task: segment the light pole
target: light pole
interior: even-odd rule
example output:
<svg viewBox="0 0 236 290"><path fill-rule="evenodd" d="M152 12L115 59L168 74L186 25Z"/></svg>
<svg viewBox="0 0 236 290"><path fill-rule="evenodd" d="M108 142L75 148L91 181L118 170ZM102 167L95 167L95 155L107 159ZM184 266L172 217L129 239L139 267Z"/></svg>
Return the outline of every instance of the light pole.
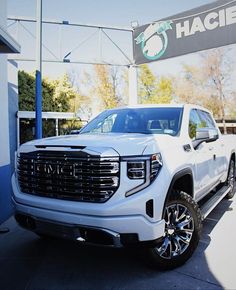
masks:
<svg viewBox="0 0 236 290"><path fill-rule="evenodd" d="M42 138L42 78L41 74L42 68L42 0L37 0L36 23L36 86L35 90L36 94L35 107L35 114L36 112L35 121L36 132L35 136L37 140Z"/></svg>
<svg viewBox="0 0 236 290"><path fill-rule="evenodd" d="M132 61L132 64L129 66L128 67L129 88L129 99L128 103L130 106L139 104L138 103L138 86L137 71L137 67L134 62L134 58ZM136 29L139 25L138 21L132 21L131 24L132 30L132 34L134 33L134 29ZM134 57L134 52L133 55Z"/></svg>

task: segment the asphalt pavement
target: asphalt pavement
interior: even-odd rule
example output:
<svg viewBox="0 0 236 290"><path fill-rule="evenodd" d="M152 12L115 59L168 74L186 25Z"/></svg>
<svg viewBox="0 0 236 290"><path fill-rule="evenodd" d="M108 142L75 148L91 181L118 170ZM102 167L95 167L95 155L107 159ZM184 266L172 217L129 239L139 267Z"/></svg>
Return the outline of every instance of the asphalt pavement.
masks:
<svg viewBox="0 0 236 290"><path fill-rule="evenodd" d="M236 203L236 196L233 201L224 199L213 211L204 222L202 237L198 247L192 258L183 266L171 271L162 272L157 269L150 268L138 250L105 248L101 247L82 246L75 242L55 239L45 240L32 233L20 228L12 217L0 227L9 227L10 231L4 234L0 234L0 290L43 289L47 290L78 289L128 289L132 290L145 289L179 289L183 290L200 289L236 289Z"/></svg>

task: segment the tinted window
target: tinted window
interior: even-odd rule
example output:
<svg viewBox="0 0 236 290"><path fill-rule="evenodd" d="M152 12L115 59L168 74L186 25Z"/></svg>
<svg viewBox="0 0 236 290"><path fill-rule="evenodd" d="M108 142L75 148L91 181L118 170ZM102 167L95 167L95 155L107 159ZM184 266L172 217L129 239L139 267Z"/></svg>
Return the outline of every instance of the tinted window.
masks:
<svg viewBox="0 0 236 290"><path fill-rule="evenodd" d="M190 113L189 128L189 135L191 139L195 138L196 136L196 130L200 128L215 128L215 125L213 120L210 114L204 111L200 110L193 109Z"/></svg>
<svg viewBox="0 0 236 290"><path fill-rule="evenodd" d="M182 108L139 108L135 109L123 109L109 110L102 113L85 127L81 130L80 134L87 133L133 133L156 134L165 134L176 135L179 133L181 121L182 113Z"/></svg>
<svg viewBox="0 0 236 290"><path fill-rule="evenodd" d="M105 118L99 121L93 129L91 129L90 133L107 133L111 132L115 121L116 120L117 114L113 114L109 115Z"/></svg>
<svg viewBox="0 0 236 290"><path fill-rule="evenodd" d="M197 112L197 110L191 110L190 114L189 125L189 135L191 139L195 138L196 134L196 132L197 128L201 128L203 125L199 116Z"/></svg>
<svg viewBox="0 0 236 290"><path fill-rule="evenodd" d="M211 128L215 128L215 126L214 122L211 117L210 114L204 111L200 110L198 110L199 115L202 121L203 124L204 122L205 126L203 127Z"/></svg>

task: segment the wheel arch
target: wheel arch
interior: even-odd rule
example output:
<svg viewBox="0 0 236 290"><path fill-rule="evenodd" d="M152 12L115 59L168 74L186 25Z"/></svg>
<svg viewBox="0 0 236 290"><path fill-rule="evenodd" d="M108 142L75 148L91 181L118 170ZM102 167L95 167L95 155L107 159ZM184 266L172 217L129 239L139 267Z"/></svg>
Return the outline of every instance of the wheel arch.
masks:
<svg viewBox="0 0 236 290"><path fill-rule="evenodd" d="M231 153L230 160L233 159L235 163L235 151L232 151Z"/></svg>
<svg viewBox="0 0 236 290"><path fill-rule="evenodd" d="M229 162L228 160L228 164L227 167L228 165L227 172L229 172L230 164L231 160L233 160L235 164L235 168L236 166L236 155L234 150L233 149L230 155Z"/></svg>
<svg viewBox="0 0 236 290"><path fill-rule="evenodd" d="M173 193L174 190L181 191L183 191L192 197L194 196L194 187L193 174L191 168L185 168L176 173L173 177L170 184L165 200L163 209L163 213L164 215L164 210L167 202L170 197Z"/></svg>

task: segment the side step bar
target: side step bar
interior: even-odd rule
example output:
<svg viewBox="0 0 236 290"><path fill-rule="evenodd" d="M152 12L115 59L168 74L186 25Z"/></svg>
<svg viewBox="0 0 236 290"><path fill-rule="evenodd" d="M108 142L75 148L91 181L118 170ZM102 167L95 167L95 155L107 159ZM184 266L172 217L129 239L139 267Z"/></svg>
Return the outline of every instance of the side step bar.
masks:
<svg viewBox="0 0 236 290"><path fill-rule="evenodd" d="M217 205L228 193L230 190L230 188L226 186L224 186L216 192L208 201L201 206L202 220L204 220L209 214Z"/></svg>

